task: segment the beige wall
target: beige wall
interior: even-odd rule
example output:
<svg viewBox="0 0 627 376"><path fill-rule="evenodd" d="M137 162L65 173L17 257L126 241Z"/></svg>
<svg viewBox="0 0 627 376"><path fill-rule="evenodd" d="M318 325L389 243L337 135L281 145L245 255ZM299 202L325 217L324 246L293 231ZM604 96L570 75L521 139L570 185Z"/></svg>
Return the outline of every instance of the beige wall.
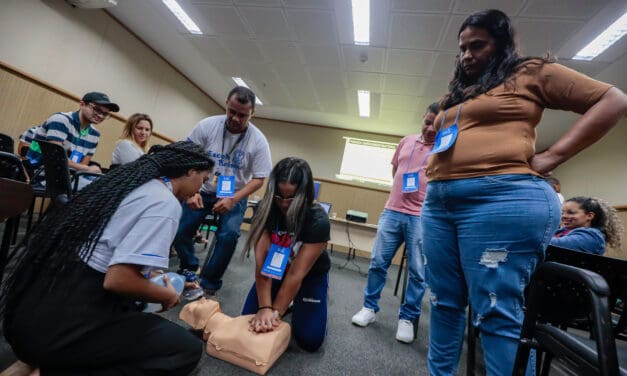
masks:
<svg viewBox="0 0 627 376"><path fill-rule="evenodd" d="M80 97L87 91L103 91L121 106L120 115L127 117L136 112L148 113L153 117L155 129L174 139L184 139L200 118L223 111L219 106L102 10L84 10L72 8L62 0L3 0L0 4L0 60L29 74ZM19 124L26 129L33 123ZM61 108L54 111L67 111L73 108ZM104 148L113 148L105 142Z"/></svg>

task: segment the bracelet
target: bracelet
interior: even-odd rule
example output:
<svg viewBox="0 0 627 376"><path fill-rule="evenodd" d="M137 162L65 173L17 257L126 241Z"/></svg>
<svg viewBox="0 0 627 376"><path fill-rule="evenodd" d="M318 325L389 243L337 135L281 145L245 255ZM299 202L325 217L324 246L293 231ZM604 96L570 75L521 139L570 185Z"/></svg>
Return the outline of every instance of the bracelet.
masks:
<svg viewBox="0 0 627 376"><path fill-rule="evenodd" d="M262 306L258 308L257 312L258 312L263 309L269 309L273 310L273 307L271 306Z"/></svg>

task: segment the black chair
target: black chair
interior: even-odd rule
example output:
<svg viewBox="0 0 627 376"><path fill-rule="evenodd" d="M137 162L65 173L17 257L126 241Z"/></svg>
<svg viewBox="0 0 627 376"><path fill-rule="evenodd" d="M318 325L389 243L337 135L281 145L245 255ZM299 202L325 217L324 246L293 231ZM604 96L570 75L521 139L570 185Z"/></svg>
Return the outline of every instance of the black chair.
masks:
<svg viewBox="0 0 627 376"><path fill-rule="evenodd" d="M14 151L14 141L12 137L8 135L1 133L0 134L0 151L9 153L13 153Z"/></svg>
<svg viewBox="0 0 627 376"><path fill-rule="evenodd" d="M3 194L0 194L0 219L6 219L2 241L0 247L0 280L2 282L4 270L11 256L9 254L11 239L14 233L13 229L17 224L17 217L28 208L33 199L32 187L28 183L0 177L0 190Z"/></svg>
<svg viewBox="0 0 627 376"><path fill-rule="evenodd" d="M524 375L531 349L536 349L539 362L541 375L548 375L553 358L560 359L562 365L578 375L627 375L627 371L619 369L619 365L610 312L610 287L602 276L592 271L551 261L547 261L540 264L532 277L527 291L526 310L513 375ZM572 323L586 319L591 339L566 330Z"/></svg>

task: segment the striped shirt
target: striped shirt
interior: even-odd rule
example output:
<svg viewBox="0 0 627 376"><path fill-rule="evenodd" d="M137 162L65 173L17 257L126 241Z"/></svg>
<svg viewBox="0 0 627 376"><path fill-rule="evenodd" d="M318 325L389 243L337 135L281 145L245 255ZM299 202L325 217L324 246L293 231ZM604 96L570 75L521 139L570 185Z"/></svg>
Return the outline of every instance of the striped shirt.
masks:
<svg viewBox="0 0 627 376"><path fill-rule="evenodd" d="M33 140L35 137L37 131L40 126L38 125L33 127L32 127L27 130L20 135L19 140L24 143L26 144L30 144Z"/></svg>
<svg viewBox="0 0 627 376"><path fill-rule="evenodd" d="M84 130L82 130L79 118L79 111L74 112L55 113L46 120L38 129L28 151L27 157L32 165L36 167L41 163L41 151L36 141L44 141L61 142L68 155L75 151L80 152L85 157L89 157L93 156L96 150L100 136L100 132L91 124Z"/></svg>

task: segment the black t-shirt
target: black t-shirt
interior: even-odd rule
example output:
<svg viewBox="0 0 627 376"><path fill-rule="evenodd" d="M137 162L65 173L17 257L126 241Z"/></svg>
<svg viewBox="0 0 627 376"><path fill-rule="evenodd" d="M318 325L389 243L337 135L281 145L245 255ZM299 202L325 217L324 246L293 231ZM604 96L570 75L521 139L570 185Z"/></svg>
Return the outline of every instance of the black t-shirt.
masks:
<svg viewBox="0 0 627 376"><path fill-rule="evenodd" d="M308 211L305 218L300 235L295 241L291 256L295 256L303 243L324 243L330 241L330 224L327 213L316 202ZM324 250L312 267L308 275L318 275L326 273L330 270L331 265L329 256L326 250ZM286 233L284 221L281 219L278 229L272 228L272 237L273 241L280 239L279 243L285 245L291 244L291 234Z"/></svg>

